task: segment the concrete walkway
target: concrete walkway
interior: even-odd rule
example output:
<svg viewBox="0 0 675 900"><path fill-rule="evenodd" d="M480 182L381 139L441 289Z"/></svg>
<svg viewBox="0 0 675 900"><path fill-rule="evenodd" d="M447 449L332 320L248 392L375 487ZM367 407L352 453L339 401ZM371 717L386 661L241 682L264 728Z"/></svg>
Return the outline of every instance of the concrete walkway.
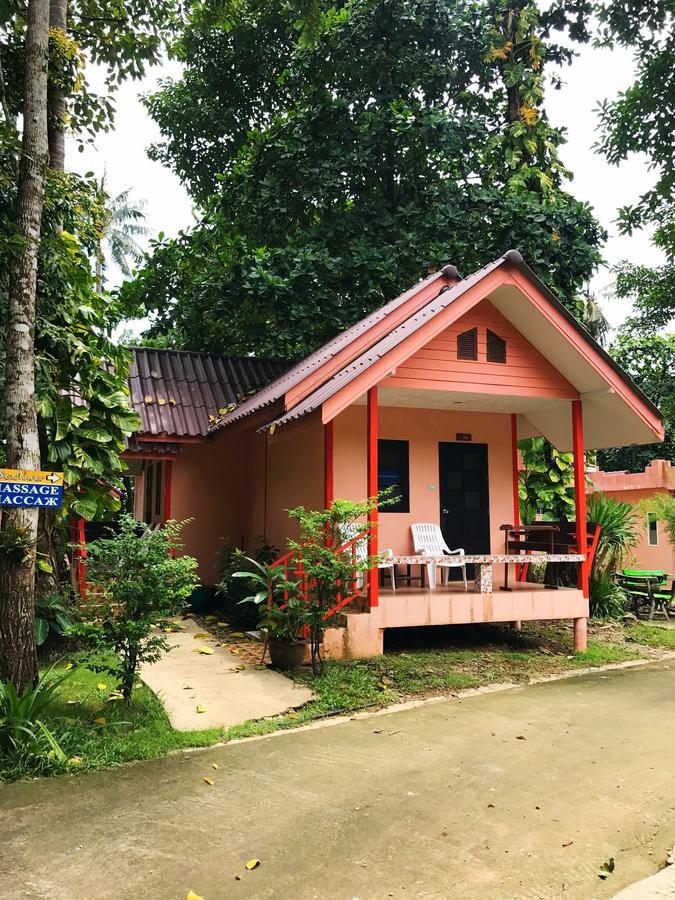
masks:
<svg viewBox="0 0 675 900"><path fill-rule="evenodd" d="M658 870L675 841L675 663L662 663L547 683L365 718L343 724L185 754L88 775L0 787L0 881L2 898L185 900L190 890L207 900L264 898L338 900L419 897L457 900L587 900L611 897L622 888ZM612 857L615 871L603 882L597 872ZM261 862L252 872L244 867L251 858Z"/></svg>
<svg viewBox="0 0 675 900"><path fill-rule="evenodd" d="M182 631L171 634L168 639L173 649L155 664L143 667L141 677L163 701L173 727L179 730L191 730L222 726L229 727L248 720L279 714L308 702L312 697L312 692L275 671L244 664L239 658L221 646L191 619L181 620ZM201 649L213 650L204 654Z"/></svg>

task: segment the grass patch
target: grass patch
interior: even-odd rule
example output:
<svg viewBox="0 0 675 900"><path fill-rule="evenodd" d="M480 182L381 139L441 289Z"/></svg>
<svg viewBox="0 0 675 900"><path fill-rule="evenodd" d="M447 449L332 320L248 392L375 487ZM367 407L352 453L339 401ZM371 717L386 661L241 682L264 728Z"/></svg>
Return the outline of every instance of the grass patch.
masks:
<svg viewBox="0 0 675 900"><path fill-rule="evenodd" d="M664 626L655 625L643 623L639 623L627 629L627 640L651 647L670 649L675 650L675 630Z"/></svg>
<svg viewBox="0 0 675 900"><path fill-rule="evenodd" d="M223 739L223 728L216 728L186 732L174 731L161 703L151 690L142 684L134 691L132 708L127 708L121 700L107 700L115 687L112 680L79 666L60 687L45 719L45 723L55 735L65 753L72 761L68 766L68 771L93 770L133 760L156 758L183 748L209 746ZM0 759L0 781L14 780L29 773ZM64 670L61 665L55 669L55 673ZM105 719L105 723L96 723L96 719ZM96 686L105 683L105 689Z"/></svg>
<svg viewBox="0 0 675 900"><path fill-rule="evenodd" d="M546 625L525 625L522 632L485 626L470 632L469 643L474 645L450 644L440 647L394 652L371 659L328 661L323 672L316 680L305 670L295 676L296 681L314 690L315 699L297 711L267 719L247 722L227 730L226 737L232 739L261 735L298 726L326 716L346 714L373 707L383 707L399 701L506 682L525 683L543 675L631 660L643 656L636 643L626 643L621 631L618 636L612 631L590 640L587 651L576 654L570 653L571 629L564 624L553 623ZM429 634L438 635L438 629Z"/></svg>

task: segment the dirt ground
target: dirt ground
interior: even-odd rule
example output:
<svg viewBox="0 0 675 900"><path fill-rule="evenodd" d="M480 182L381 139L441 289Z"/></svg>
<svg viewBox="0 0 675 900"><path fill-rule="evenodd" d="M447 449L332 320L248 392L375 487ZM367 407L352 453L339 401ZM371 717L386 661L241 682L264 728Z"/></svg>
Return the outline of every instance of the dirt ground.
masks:
<svg viewBox="0 0 675 900"><path fill-rule="evenodd" d="M174 756L85 775L0 787L0 892L4 898L186 898L190 890L207 900L218 898L386 898L390 897L481 898L604 898L660 868L675 840L675 661L661 661L630 669L609 671L377 715L341 724ZM614 872L601 880L598 872L613 858ZM261 860L251 871L245 867L249 860Z"/></svg>

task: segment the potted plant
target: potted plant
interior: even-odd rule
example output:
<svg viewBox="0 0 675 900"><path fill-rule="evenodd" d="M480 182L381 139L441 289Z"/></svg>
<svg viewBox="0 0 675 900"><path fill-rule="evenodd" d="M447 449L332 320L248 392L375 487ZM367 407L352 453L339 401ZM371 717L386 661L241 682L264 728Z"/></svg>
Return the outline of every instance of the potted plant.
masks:
<svg viewBox="0 0 675 900"><path fill-rule="evenodd" d="M297 582L288 581L280 568L247 557L247 562L253 567L253 571L234 572L232 577L248 579L255 593L243 599L240 603L255 603L260 607L259 622L260 628L265 631L272 664L275 668L285 671L297 671L301 666L305 658L307 641L300 636L307 619L307 610L305 602L300 596Z"/></svg>

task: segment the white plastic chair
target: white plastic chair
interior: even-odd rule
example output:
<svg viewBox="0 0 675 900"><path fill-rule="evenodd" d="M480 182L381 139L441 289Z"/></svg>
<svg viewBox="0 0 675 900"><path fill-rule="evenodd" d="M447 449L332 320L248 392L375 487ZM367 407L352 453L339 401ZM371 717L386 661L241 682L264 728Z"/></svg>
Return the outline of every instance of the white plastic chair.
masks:
<svg viewBox="0 0 675 900"><path fill-rule="evenodd" d="M393 549L388 548L378 551L378 555L386 557L378 563L377 568L380 569L388 570L390 575L392 590L396 591L395 564L388 559L394 557ZM341 527L343 539L345 543L352 540L364 531L364 527L356 523L351 523ZM356 543L356 555L358 560L362 561L366 559L368 555L367 537L364 537ZM359 573L359 587L363 587L363 573Z"/></svg>
<svg viewBox="0 0 675 900"><path fill-rule="evenodd" d="M436 586L436 568L445 569L445 580L443 580L443 572L441 572L442 583L448 584L449 568L461 568L465 589L467 588L466 565L462 558L466 554L463 548L450 549L444 539L439 525L432 523L420 523L411 525L414 550L416 554L432 557L457 556L457 561L447 560L430 561L427 565L427 569L429 585L433 590Z"/></svg>

